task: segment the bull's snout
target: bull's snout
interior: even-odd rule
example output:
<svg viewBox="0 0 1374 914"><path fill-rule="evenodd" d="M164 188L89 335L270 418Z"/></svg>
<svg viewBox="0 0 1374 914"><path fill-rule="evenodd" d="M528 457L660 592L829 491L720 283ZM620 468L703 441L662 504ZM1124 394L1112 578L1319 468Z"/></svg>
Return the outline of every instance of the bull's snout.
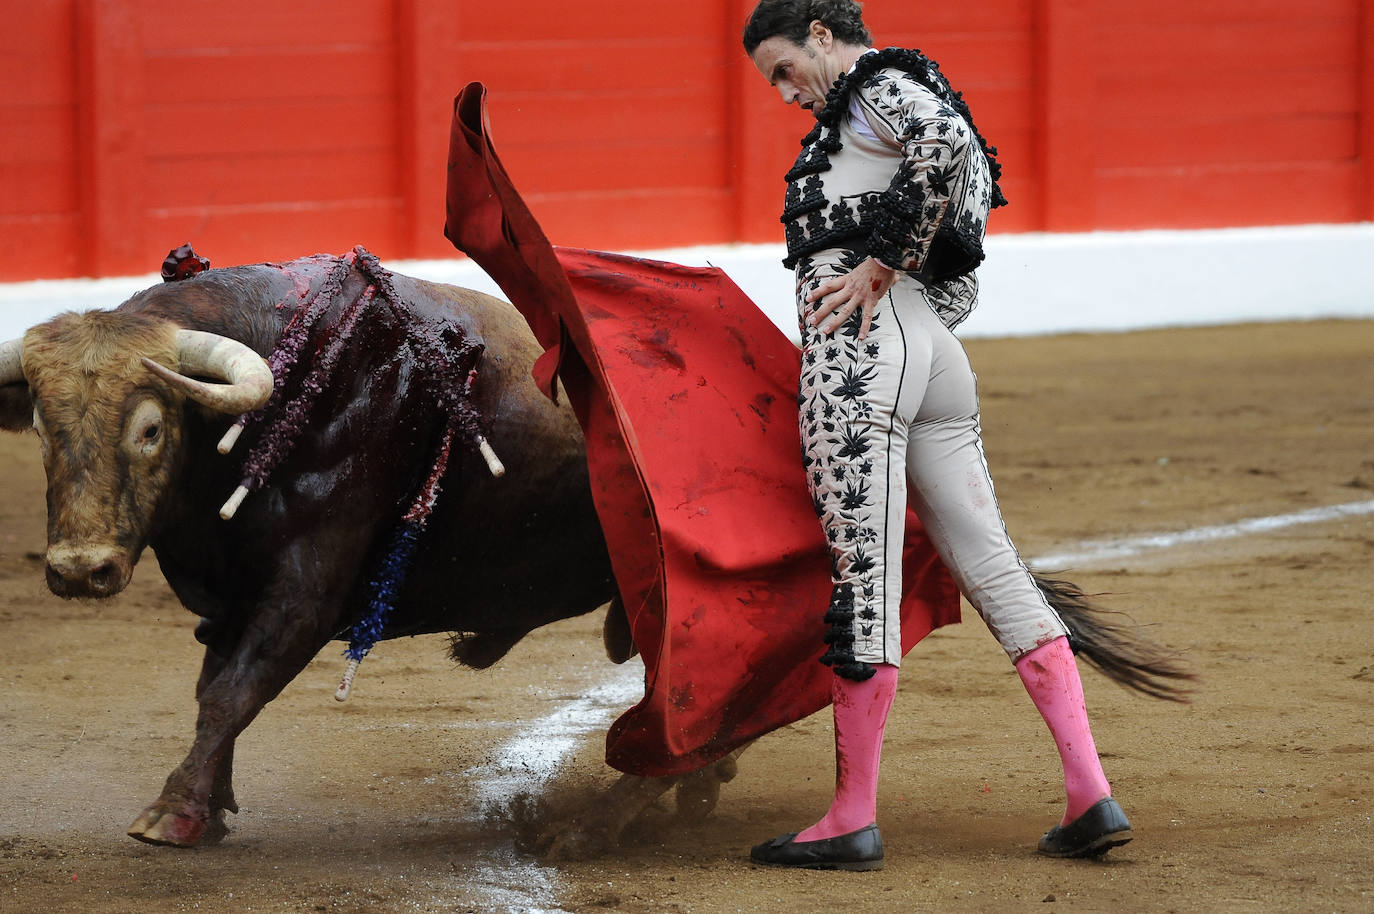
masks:
<svg viewBox="0 0 1374 914"><path fill-rule="evenodd" d="M113 547L55 547L48 550L46 558L46 579L51 592L62 597L108 597L123 591L131 576L132 566L127 556Z"/></svg>

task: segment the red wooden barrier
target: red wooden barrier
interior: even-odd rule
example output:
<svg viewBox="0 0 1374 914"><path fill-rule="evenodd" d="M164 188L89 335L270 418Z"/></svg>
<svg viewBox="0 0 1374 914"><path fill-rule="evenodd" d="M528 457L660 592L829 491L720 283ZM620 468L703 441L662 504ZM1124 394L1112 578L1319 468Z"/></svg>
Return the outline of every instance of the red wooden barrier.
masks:
<svg viewBox="0 0 1374 914"><path fill-rule="evenodd" d="M1357 38L1359 47L1359 63L1356 75L1359 94L1359 100L1356 119L1359 125L1358 154L1361 171L1361 185L1357 198L1361 211L1359 218L1365 221L1374 220L1374 0L1359 0L1359 29Z"/></svg>
<svg viewBox="0 0 1374 914"><path fill-rule="evenodd" d="M781 178L810 122L804 113L785 108L742 53L737 38L753 0L666 4L619 0L567 5L557 0L298 0L294 2L185 0L173 6L128 0L49 0L9 6L0 51L0 280L155 271L166 250L188 239L219 264L342 250L361 242L387 258L451 256L441 233L445 150L452 96L472 78L489 84L494 134L507 166L555 243L617 249L780 239ZM1063 231L1374 220L1374 0L998 0L940 5L870 0L865 12L879 43L920 47L936 59L969 100L984 133L1000 149L1011 206L994 215L993 231Z"/></svg>

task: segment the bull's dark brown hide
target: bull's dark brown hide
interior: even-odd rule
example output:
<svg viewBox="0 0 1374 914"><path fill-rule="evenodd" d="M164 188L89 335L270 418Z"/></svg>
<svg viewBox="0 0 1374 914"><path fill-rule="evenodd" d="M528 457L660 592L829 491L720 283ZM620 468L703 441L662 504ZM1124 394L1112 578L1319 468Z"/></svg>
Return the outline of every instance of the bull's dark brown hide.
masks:
<svg viewBox="0 0 1374 914"><path fill-rule="evenodd" d="M692 771L759 735L812 713L829 703L829 672L816 661L824 650L824 615L830 596L829 558L803 479L795 404L800 359L796 349L722 272L551 246L504 172L487 133L483 85L474 82L456 99L450 150L446 235L502 285L548 351L535 365L536 382L548 393L560 378L584 428L593 492L633 634L646 664L646 697L616 722L607 737L608 763L628 773L657 776ZM902 612L904 650L938 625L958 620L958 592L909 510Z"/></svg>

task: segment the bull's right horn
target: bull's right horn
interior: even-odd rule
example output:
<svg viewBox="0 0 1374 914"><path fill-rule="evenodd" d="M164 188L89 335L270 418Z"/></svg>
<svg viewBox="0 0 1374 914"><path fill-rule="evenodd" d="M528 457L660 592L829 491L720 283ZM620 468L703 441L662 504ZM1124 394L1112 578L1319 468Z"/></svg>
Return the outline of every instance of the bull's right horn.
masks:
<svg viewBox="0 0 1374 914"><path fill-rule="evenodd" d="M150 370L197 402L221 412L235 414L250 412L264 405L272 394L274 382L272 373L266 361L248 346L230 338L208 332L179 329L176 336L183 375L147 358L141 361ZM209 384L190 378L185 374L197 374L225 380L228 384Z"/></svg>
<svg viewBox="0 0 1374 914"><path fill-rule="evenodd" d="M19 382L24 380L22 365L23 339L19 338L7 341L0 345L0 385Z"/></svg>

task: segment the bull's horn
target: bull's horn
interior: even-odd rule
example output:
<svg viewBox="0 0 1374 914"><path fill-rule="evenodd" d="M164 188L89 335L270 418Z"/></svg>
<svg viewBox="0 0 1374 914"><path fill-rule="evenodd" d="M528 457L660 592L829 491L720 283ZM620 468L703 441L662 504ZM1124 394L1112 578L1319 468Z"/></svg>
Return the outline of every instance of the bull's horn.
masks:
<svg viewBox="0 0 1374 914"><path fill-rule="evenodd" d="M0 385L18 382L24 380L22 364L23 338L6 341L0 345Z"/></svg>
<svg viewBox="0 0 1374 914"><path fill-rule="evenodd" d="M197 402L221 412L233 414L249 412L265 404L273 392L273 375L265 360L245 344L220 335L199 331L181 329L176 332L182 372L223 379L227 384L207 384L176 372L148 358L143 358L142 363L150 370Z"/></svg>

